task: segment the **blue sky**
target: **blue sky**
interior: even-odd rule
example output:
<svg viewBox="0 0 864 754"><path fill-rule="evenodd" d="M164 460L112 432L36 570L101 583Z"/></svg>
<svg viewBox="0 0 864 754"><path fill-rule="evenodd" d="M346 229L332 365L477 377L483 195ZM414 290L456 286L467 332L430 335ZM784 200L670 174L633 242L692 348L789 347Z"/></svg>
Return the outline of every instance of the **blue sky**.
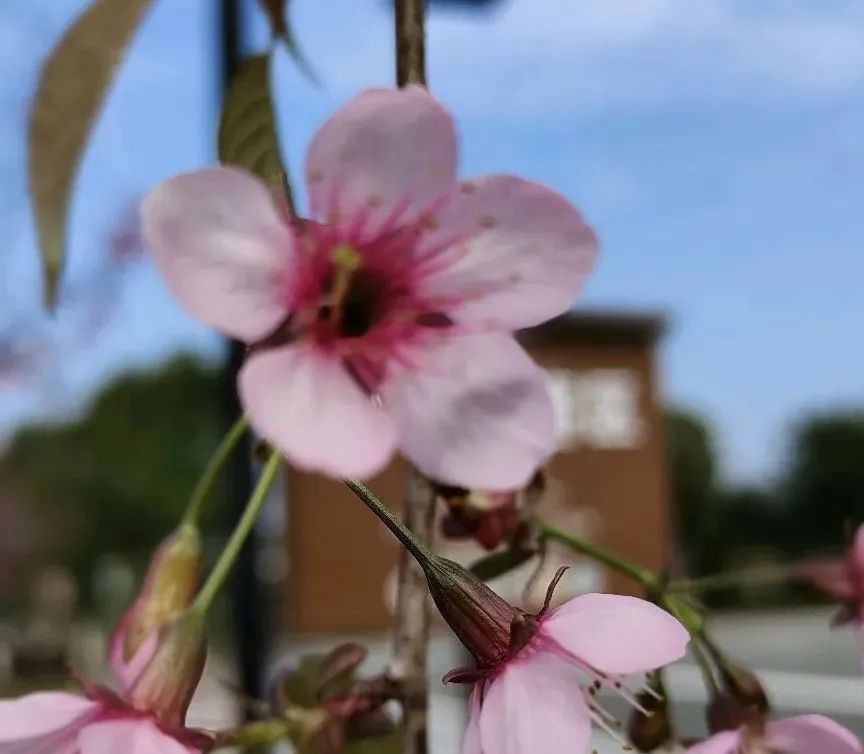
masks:
<svg viewBox="0 0 864 754"><path fill-rule="evenodd" d="M864 353L859 344L864 308L860 285L864 277L864 97L864 6L857 0L514 0L492 14L434 13L429 25L430 86L457 117L462 141L462 164L465 175L507 171L554 185L579 205L600 234L604 251L582 302L587 306L661 309L673 322L661 356L666 398L704 411L716 428L726 476L736 480L768 480L782 464L790 422L807 410L864 404ZM88 308L69 303L55 323L35 315L37 271L23 187L23 107L40 57L80 1L11 0L0 13L0 66L18 71L0 83L0 107L16 115L0 124L0 212L9 229L6 270L0 281L0 333L10 329L56 340L58 355L26 389L7 389L0 399L0 425L67 413L83 401L100 381L122 369L150 364L180 346L215 355L218 342L180 313L147 267L128 269L116 284L122 293L108 325L83 345L74 335ZM84 165L73 216L69 286L84 285L101 265L107 228L138 196L163 177L211 161L213 99L210 1L162 2L147 22L112 97ZM276 65L276 85L288 159L296 170L313 130L334 108L361 88L392 81L391 30L384 0L294 0L296 30L325 85L316 89L282 55Z"/></svg>

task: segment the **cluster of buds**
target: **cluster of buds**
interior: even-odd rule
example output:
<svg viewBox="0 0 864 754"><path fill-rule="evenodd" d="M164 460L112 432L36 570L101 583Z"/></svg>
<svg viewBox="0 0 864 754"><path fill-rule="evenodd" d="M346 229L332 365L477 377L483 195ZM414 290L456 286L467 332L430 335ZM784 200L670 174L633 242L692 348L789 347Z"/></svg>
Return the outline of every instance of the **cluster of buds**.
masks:
<svg viewBox="0 0 864 754"><path fill-rule="evenodd" d="M373 739L382 746L396 730L395 724L384 708L388 701L399 697L399 686L385 675L360 680L355 675L368 654L364 646L348 642L337 647L325 656L307 656L296 666L278 673L271 692L264 719L222 734L219 740L220 746L237 746L244 748L272 745L288 739L302 751L313 751L317 754L336 754L350 750L353 743Z"/></svg>
<svg viewBox="0 0 864 754"><path fill-rule="evenodd" d="M520 549L530 546L532 526L530 521L533 507L545 488L545 480L542 472L538 471L524 490L500 491L470 490L465 488L445 485L435 485L436 493L446 506L446 514L442 520L442 534L449 539L472 539L489 552L506 543L510 549Z"/></svg>

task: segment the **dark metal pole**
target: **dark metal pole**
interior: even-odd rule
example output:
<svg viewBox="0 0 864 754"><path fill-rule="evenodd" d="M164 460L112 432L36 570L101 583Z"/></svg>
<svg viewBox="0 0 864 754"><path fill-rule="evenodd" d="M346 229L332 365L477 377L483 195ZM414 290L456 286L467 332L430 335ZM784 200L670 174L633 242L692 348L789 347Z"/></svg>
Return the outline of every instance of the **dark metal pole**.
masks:
<svg viewBox="0 0 864 754"><path fill-rule="evenodd" d="M256 575L256 538L253 533L242 550L233 574L230 595L232 627L239 661L241 687L247 698L260 699L263 694L263 668L265 652L266 628L265 605L260 584ZM220 99L241 61L243 40L243 17L242 0L220 0L218 10L218 54ZM232 527L243 511L253 485L250 441L248 437L237 448L227 470L228 515ZM228 359L224 373L224 407L226 426L230 426L242 411L238 398L236 384L237 374L243 360L245 348L242 343L231 340L228 344Z"/></svg>

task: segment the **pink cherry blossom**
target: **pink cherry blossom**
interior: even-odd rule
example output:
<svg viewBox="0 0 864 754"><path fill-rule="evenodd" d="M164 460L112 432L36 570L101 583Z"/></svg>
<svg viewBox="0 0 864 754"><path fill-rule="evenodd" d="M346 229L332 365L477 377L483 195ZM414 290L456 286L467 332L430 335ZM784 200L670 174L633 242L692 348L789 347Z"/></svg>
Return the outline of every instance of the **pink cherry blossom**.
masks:
<svg viewBox="0 0 864 754"><path fill-rule="evenodd" d="M522 487L554 450L553 414L540 371L512 337L511 331L543 322L568 310L595 260L596 238L570 203L547 187L501 174L457 183L455 129L449 114L421 87L370 90L356 97L324 124L312 140L304 167L309 207L308 219L291 223L264 185L243 171L220 166L176 177L156 188L142 203L144 240L169 288L193 316L251 346L238 381L241 400L256 430L285 453L296 466L333 475L367 477L382 469L397 448L432 479L469 488L500 490Z"/></svg>
<svg viewBox="0 0 864 754"><path fill-rule="evenodd" d="M191 620L178 620L161 632L158 640L151 636L140 645L131 662L111 656L118 692L80 680L83 693L49 692L32 694L18 699L0 701L0 754L150 754L199 754L210 749L213 742L210 734L184 727L185 715L203 669L203 638L198 627L197 615Z"/></svg>
<svg viewBox="0 0 864 754"><path fill-rule="evenodd" d="M496 663L472 673L480 676L472 693L469 725L463 744L463 754L577 754L588 751L592 720L618 738L611 715L598 705L594 694L606 684L639 709L635 694L625 683L625 677L650 671L679 659L684 653L690 636L677 620L657 606L636 598L604 594L588 594L572 599L557 609L539 614L523 647L511 632L516 649Z"/></svg>
<svg viewBox="0 0 864 754"><path fill-rule="evenodd" d="M798 565L795 569L796 576L812 585L842 607L835 619L835 624L850 624L854 626L858 634L861 646L862 669L864 666L864 523L857 528L845 557L816 560L812 560Z"/></svg>
<svg viewBox="0 0 864 754"><path fill-rule="evenodd" d="M691 754L862 754L862 744L853 733L832 720L820 715L803 715L775 721L769 721L762 726L748 727L719 733L688 749Z"/></svg>

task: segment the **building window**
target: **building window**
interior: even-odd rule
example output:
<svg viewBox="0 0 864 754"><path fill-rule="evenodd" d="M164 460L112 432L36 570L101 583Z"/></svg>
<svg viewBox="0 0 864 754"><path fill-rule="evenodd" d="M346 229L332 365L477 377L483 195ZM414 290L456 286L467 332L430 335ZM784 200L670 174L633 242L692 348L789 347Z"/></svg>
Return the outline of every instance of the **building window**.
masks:
<svg viewBox="0 0 864 754"><path fill-rule="evenodd" d="M641 382L638 374L628 369L597 369L581 371L559 369L547 371L547 381L555 412L559 446L559 450L571 450L581 446L600 449L632 449L640 447L647 438L647 429L639 411Z"/></svg>

